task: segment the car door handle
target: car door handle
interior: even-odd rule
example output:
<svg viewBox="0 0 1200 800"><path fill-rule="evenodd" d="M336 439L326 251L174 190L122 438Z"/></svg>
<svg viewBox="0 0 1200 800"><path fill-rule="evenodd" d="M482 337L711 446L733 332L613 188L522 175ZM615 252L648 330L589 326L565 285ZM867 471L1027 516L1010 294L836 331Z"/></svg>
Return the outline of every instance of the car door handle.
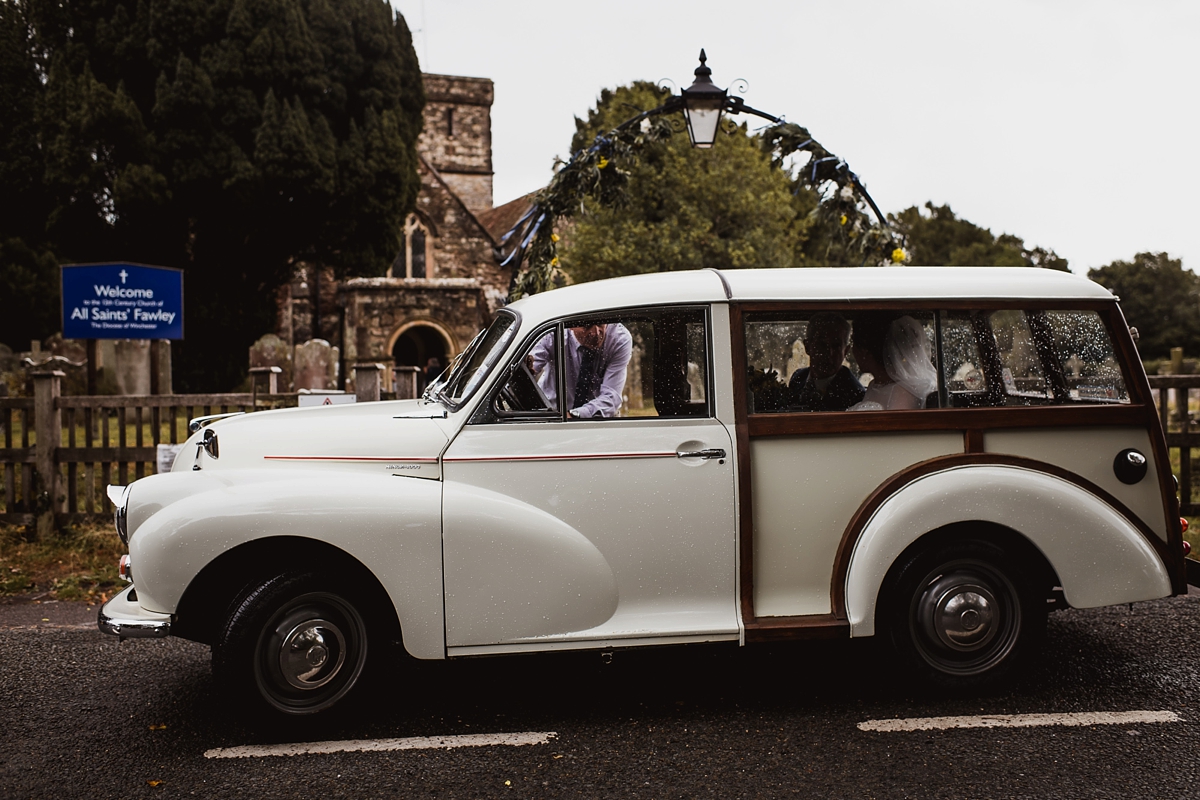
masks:
<svg viewBox="0 0 1200 800"><path fill-rule="evenodd" d="M707 460L710 459L722 459L726 458L726 450L718 448L711 448L694 451L676 451L677 458L698 458Z"/></svg>

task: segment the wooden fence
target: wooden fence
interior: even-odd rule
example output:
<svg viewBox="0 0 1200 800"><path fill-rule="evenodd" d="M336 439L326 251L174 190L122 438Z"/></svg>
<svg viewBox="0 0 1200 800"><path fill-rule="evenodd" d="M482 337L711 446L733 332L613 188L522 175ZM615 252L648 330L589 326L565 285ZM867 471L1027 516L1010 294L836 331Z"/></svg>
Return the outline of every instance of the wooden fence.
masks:
<svg viewBox="0 0 1200 800"><path fill-rule="evenodd" d="M0 523L33 526L71 524L113 513L104 488L110 483L125 484L156 471L158 444L179 444L188 437L187 422L195 416L296 406L297 393L247 393L133 396L60 396L61 372L35 373L35 398L0 398ZM1200 375L1170 375L1149 377L1166 435L1172 466L1180 485L1181 511L1186 516L1200 515L1200 487L1194 486L1194 461L1200 457L1200 429L1194 414L1200 411L1200 395L1192 406L1191 392L1200 389ZM357 365L358 400L377 400L389 396L381 392L375 365ZM39 442L54 442L52 447L38 447Z"/></svg>
<svg viewBox="0 0 1200 800"><path fill-rule="evenodd" d="M246 393L132 396L61 396L61 372L46 371L34 373L34 398L0 398L0 524L38 526L39 535L49 529L111 515L113 509L105 491L108 484L124 485L157 471L158 445L181 443L189 437L188 421L199 416L297 406L299 393ZM375 364L356 367L360 401L383 399Z"/></svg>

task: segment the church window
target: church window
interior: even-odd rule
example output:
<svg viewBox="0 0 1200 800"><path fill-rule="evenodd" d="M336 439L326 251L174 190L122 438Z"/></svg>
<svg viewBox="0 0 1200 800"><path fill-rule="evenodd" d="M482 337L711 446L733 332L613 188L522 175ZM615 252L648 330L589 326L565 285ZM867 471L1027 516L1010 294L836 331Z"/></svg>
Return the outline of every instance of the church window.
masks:
<svg viewBox="0 0 1200 800"><path fill-rule="evenodd" d="M402 247L389 272L389 277L410 278L426 278L432 276L432 239L426 225L414 214L410 214L405 223Z"/></svg>
<svg viewBox="0 0 1200 800"><path fill-rule="evenodd" d="M449 107L446 111L447 134L452 138L454 135L454 107Z"/></svg>

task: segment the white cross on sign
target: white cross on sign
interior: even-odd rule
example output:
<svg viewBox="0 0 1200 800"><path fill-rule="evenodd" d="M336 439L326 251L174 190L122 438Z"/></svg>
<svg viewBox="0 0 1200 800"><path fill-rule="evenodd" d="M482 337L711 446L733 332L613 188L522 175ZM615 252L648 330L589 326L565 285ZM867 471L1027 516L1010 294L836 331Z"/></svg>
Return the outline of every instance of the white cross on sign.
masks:
<svg viewBox="0 0 1200 800"><path fill-rule="evenodd" d="M118 273L121 278L123 284L125 284L128 274L126 270L123 269Z"/></svg>

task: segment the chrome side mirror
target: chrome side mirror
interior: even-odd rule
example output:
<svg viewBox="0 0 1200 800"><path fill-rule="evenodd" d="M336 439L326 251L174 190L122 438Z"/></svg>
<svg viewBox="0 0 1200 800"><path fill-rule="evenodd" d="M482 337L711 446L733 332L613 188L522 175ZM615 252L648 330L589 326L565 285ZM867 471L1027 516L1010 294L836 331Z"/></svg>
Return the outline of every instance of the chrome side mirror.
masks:
<svg viewBox="0 0 1200 800"><path fill-rule="evenodd" d="M201 440L197 443L198 449L202 449L210 455L214 460L219 458L219 450L218 437L215 431L211 429L206 429Z"/></svg>

